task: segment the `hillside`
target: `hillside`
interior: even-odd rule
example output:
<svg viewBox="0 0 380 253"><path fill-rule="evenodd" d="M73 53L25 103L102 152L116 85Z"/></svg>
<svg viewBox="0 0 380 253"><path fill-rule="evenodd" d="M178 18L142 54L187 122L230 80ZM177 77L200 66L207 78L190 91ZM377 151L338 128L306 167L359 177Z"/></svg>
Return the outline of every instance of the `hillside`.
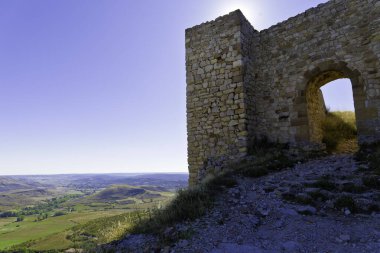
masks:
<svg viewBox="0 0 380 253"><path fill-rule="evenodd" d="M105 200L107 201L110 200L126 199L125 198L140 196L146 193L146 190L142 188L132 187L134 188L127 186L115 186L111 187L101 191L93 196L94 199Z"/></svg>
<svg viewBox="0 0 380 253"><path fill-rule="evenodd" d="M158 191L157 192L156 187L152 186L141 186L119 185L114 185L107 188L80 201L83 203L87 201L97 201L101 202L110 203L114 202L116 203L133 204L140 201L143 202L155 202L156 199L165 199L168 195L173 195L162 187L157 187Z"/></svg>
<svg viewBox="0 0 380 253"><path fill-rule="evenodd" d="M165 252L211 252L215 253L230 252L339 252L360 252L377 253L380 249L380 172L378 167L380 156L380 145L369 147L364 147L356 154L344 154L315 158L293 164L280 162L274 149L267 150L267 159L259 162L257 157L234 165L235 173L228 173L208 180L202 187L181 193L167 209L132 229L132 234L120 241L104 247L119 252L149 252L154 249L161 249Z"/></svg>
<svg viewBox="0 0 380 253"><path fill-rule="evenodd" d="M48 186L42 184L34 181L15 177L11 176L0 176L0 214L4 211L15 209L21 206L31 205L36 203L41 200L55 196L55 195Z"/></svg>
<svg viewBox="0 0 380 253"><path fill-rule="evenodd" d="M126 228L131 226L136 220L141 218L146 210L160 208L173 198L176 190L187 185L187 174L168 174L167 176L159 174L107 174L97 175L86 174L84 175L48 175L4 177L3 184L7 191L0 192L0 251L7 249L12 252L25 248L38 251L45 250L63 250L74 246L87 247L93 247L99 242L106 243L121 238ZM124 184L128 181L135 185ZM22 220L16 222L17 218Z"/></svg>
<svg viewBox="0 0 380 253"><path fill-rule="evenodd" d="M39 187L43 187L45 186L41 184L33 181L20 179L21 178L17 178L10 176L0 176L0 192L8 192L14 190L30 189L34 189Z"/></svg>

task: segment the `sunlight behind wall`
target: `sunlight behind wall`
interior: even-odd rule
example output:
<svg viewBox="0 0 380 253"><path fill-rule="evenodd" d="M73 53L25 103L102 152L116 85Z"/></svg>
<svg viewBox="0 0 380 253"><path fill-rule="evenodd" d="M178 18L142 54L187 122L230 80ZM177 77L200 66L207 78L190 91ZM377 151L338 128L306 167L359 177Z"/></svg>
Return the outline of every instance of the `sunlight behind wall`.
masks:
<svg viewBox="0 0 380 253"><path fill-rule="evenodd" d="M339 79L328 83L321 88L323 94L326 107L330 109L330 111L354 111L354 105L353 98L352 87L350 79Z"/></svg>
<svg viewBox="0 0 380 253"><path fill-rule="evenodd" d="M251 22L255 21L256 22L254 23L259 22L259 17L258 13L254 13L263 8L259 8L260 3L259 5L258 1L254 1L238 0L234 1L226 0L222 0L212 7L213 10L210 16L219 17L217 16L222 16L227 14L238 9L240 9L248 20Z"/></svg>

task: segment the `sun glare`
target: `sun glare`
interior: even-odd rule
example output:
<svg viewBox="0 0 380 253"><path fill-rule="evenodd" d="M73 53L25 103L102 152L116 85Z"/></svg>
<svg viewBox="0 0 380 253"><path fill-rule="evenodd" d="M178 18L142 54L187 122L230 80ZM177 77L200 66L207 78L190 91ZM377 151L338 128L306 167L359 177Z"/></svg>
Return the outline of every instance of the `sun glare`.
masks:
<svg viewBox="0 0 380 253"><path fill-rule="evenodd" d="M220 16L225 15L229 13L238 9L240 9L243 13L246 18L251 22L253 19L253 10L258 7L255 1L247 1L243 0L231 1L223 0L225 1L220 1L216 7L215 5L215 11L214 16Z"/></svg>

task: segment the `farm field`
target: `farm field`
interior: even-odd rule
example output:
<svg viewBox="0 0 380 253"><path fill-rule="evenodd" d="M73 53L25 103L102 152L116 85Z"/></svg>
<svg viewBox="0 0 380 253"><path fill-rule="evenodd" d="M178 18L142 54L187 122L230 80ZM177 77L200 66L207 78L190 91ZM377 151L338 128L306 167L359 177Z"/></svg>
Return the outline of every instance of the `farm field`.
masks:
<svg viewBox="0 0 380 253"><path fill-rule="evenodd" d="M24 221L20 222L13 222L4 224L0 228L0 249L4 249L13 245L19 244L30 240L34 240L38 239L43 238L50 235L59 233L64 231L78 224L83 224L90 220L95 219L101 217L105 217L119 214L123 211L117 210L113 210L111 211L107 211L79 212L57 217L52 217L42 221L36 222L34 221L34 217L26 217Z"/></svg>
<svg viewBox="0 0 380 253"><path fill-rule="evenodd" d="M50 180L41 176L35 179L34 185L38 185L38 191L32 189L30 184L20 184L21 187L28 187L27 192L33 193L33 198L28 199L22 195L18 196L16 192L25 192L24 190L11 188L8 192L3 188L0 197L0 250L11 252L15 250L28 249L37 251L54 250L61 250L89 245L94 245L99 242L106 243L119 238L124 234L131 221L136 218L134 214L150 209L160 208L168 203L175 195L176 190L186 186L187 180L186 175L181 175L176 179L169 180L158 179L154 176L143 178L139 177L133 178L112 175L103 179L95 176L86 181L82 180L75 181L75 175L65 182L66 175L61 181L54 177ZM7 200L12 198L12 205L7 205Z"/></svg>

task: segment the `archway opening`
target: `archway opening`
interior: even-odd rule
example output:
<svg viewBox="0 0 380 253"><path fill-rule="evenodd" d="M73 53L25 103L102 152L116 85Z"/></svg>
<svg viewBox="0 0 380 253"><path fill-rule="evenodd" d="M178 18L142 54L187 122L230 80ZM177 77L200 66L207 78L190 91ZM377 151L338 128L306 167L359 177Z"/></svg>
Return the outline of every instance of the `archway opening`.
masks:
<svg viewBox="0 0 380 253"><path fill-rule="evenodd" d="M328 151L338 153L351 153L358 150L357 129L354 103L352 89L352 85L350 79L344 78L342 79L338 79L327 84L321 87L322 92L326 109L326 116L322 123L322 131L323 135L322 142L325 144Z"/></svg>
<svg viewBox="0 0 380 253"><path fill-rule="evenodd" d="M354 102L353 87L351 80L341 72L337 71L327 71L320 75L309 83L306 98L307 96L309 129L309 136L311 141L315 143L322 143L326 145L326 148L329 153L351 153L356 152L358 148L357 127Z"/></svg>

